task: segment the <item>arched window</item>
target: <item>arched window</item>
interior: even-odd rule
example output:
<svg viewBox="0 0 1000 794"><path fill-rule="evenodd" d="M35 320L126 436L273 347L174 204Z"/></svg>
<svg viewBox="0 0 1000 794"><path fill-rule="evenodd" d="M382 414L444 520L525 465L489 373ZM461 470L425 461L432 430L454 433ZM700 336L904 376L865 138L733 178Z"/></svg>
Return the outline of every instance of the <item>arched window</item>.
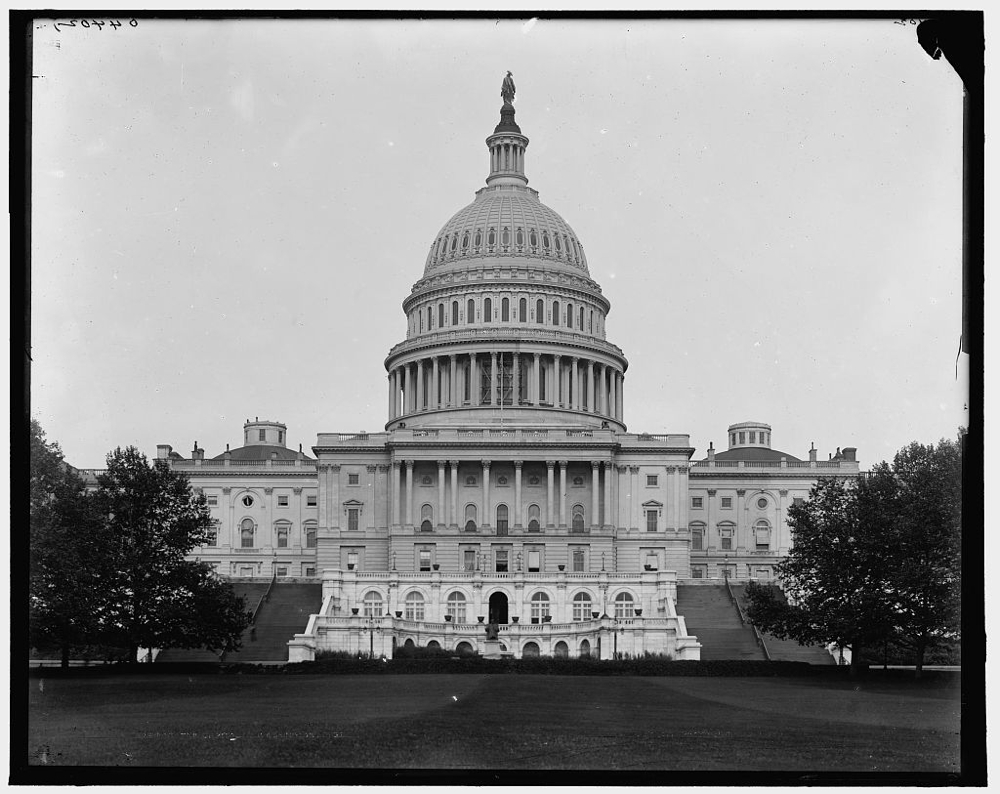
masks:
<svg viewBox="0 0 1000 794"><path fill-rule="evenodd" d="M578 326L581 331L584 329L584 310L581 306L579 310L578 322Z"/></svg>
<svg viewBox="0 0 1000 794"><path fill-rule="evenodd" d="M496 241L496 236L495 229L491 228L488 233L488 246L493 247Z"/></svg>
<svg viewBox="0 0 1000 794"><path fill-rule="evenodd" d="M467 601L465 595L460 592L453 592L447 597L446 615L451 615L453 623L466 623Z"/></svg>
<svg viewBox="0 0 1000 794"><path fill-rule="evenodd" d="M615 618L619 619L628 618L633 618L635 605L633 595L628 592L622 592L617 595L615 599Z"/></svg>
<svg viewBox="0 0 1000 794"><path fill-rule="evenodd" d="M427 307L427 327L428 331L432 329L433 325L433 311L432 307Z"/></svg>
<svg viewBox="0 0 1000 794"><path fill-rule="evenodd" d="M457 234L452 237L451 244L451 251L453 255L457 247L458 239Z"/></svg>
<svg viewBox="0 0 1000 794"><path fill-rule="evenodd" d="M519 305L518 316L519 321L523 323L527 321L527 303L526 299L522 297L519 301Z"/></svg>
<svg viewBox="0 0 1000 794"><path fill-rule="evenodd" d="M420 621L424 620L424 613L425 601L423 595L418 592L414 591L407 594L404 603L405 619L410 620Z"/></svg>
<svg viewBox="0 0 1000 794"><path fill-rule="evenodd" d="M466 323L470 324L474 323L475 317L475 304L473 299L468 299L467 303L466 316Z"/></svg>
<svg viewBox="0 0 1000 794"><path fill-rule="evenodd" d="M531 624L538 624L543 622L543 618L548 617L550 613L551 602L547 594L543 592L536 592L531 599Z"/></svg>
<svg viewBox="0 0 1000 794"><path fill-rule="evenodd" d="M383 614L383 599L379 592L373 590L367 592L363 599L363 617L381 617Z"/></svg>
<svg viewBox="0 0 1000 794"><path fill-rule="evenodd" d="M574 312L572 303L568 303L566 309L566 326L572 330L573 324L573 316Z"/></svg>
<svg viewBox="0 0 1000 794"><path fill-rule="evenodd" d="M462 242L462 246L463 252L468 249L469 245L469 235L466 231L463 236Z"/></svg>
<svg viewBox="0 0 1000 794"><path fill-rule="evenodd" d="M756 522L754 526L755 544L756 551L766 551L770 549L770 525L767 520L761 519Z"/></svg>
<svg viewBox="0 0 1000 794"><path fill-rule="evenodd" d="M463 656L472 655L474 654L474 650L471 644L467 642L463 641L457 644L455 650L458 655Z"/></svg>
<svg viewBox="0 0 1000 794"><path fill-rule="evenodd" d="M560 238L557 233L554 237L557 254L561 255L561 247Z"/></svg>
<svg viewBox="0 0 1000 794"><path fill-rule="evenodd" d="M558 326L560 323L560 305L558 301L554 301L552 309L552 322L554 326Z"/></svg>
<svg viewBox="0 0 1000 794"><path fill-rule="evenodd" d="M305 548L316 548L316 543L317 529L315 524L311 523L307 523L304 527L305 541Z"/></svg>
<svg viewBox="0 0 1000 794"><path fill-rule="evenodd" d="M502 504L497 506L496 515L496 519L497 523L496 527L497 531L497 535L507 535L508 531L508 520L509 514L508 507Z"/></svg>
<svg viewBox="0 0 1000 794"><path fill-rule="evenodd" d="M284 522L278 522L275 526L277 548L288 548L289 543L290 523Z"/></svg>
<svg viewBox="0 0 1000 794"><path fill-rule="evenodd" d="M444 303L439 303L438 310L438 328L444 327L445 322L444 315Z"/></svg>
<svg viewBox="0 0 1000 794"><path fill-rule="evenodd" d="M501 241L502 245L506 247L510 244L510 232L508 227L504 227L501 234Z"/></svg>
<svg viewBox="0 0 1000 794"><path fill-rule="evenodd" d="M581 640L579 653L580 657L589 657L591 653L591 647L588 639Z"/></svg>
<svg viewBox="0 0 1000 794"><path fill-rule="evenodd" d="M540 532L540 508L536 503L528 506L528 532Z"/></svg>
<svg viewBox="0 0 1000 794"><path fill-rule="evenodd" d="M549 236L547 231L543 231L542 240L544 249L545 249L546 253L550 247L550 243Z"/></svg>
<svg viewBox="0 0 1000 794"><path fill-rule="evenodd" d="M590 593L582 592L575 595L573 599L573 621L582 621L592 619L592 601Z"/></svg>
<svg viewBox="0 0 1000 794"><path fill-rule="evenodd" d="M475 233L474 244L477 249L481 246L482 242L482 231L477 229Z"/></svg>
<svg viewBox="0 0 1000 794"><path fill-rule="evenodd" d="M516 231L516 244L519 246L523 246L524 240L523 230L519 227Z"/></svg>
<svg viewBox="0 0 1000 794"><path fill-rule="evenodd" d="M509 322L509 315L510 303L508 297L503 297L501 305L501 320L505 322Z"/></svg>
<svg viewBox="0 0 1000 794"><path fill-rule="evenodd" d="M589 329L590 333L594 333L594 314L592 309L589 314Z"/></svg>
<svg viewBox="0 0 1000 794"><path fill-rule="evenodd" d="M465 531L470 532L475 532L477 529L477 509L476 505L470 504L465 507Z"/></svg>
<svg viewBox="0 0 1000 794"><path fill-rule="evenodd" d="M532 658L540 656L540 650L538 644L532 641L525 644L522 650L522 658Z"/></svg>
<svg viewBox="0 0 1000 794"><path fill-rule="evenodd" d="M584 532L585 513L583 505L578 504L573 506L572 511L572 531L580 533Z"/></svg>
<svg viewBox="0 0 1000 794"><path fill-rule="evenodd" d="M459 305L458 301L452 301L451 322L452 326L458 325L459 321Z"/></svg>
<svg viewBox="0 0 1000 794"><path fill-rule="evenodd" d="M491 298L485 298L483 304L483 321L487 323L491 322L492 318L492 302Z"/></svg>
<svg viewBox="0 0 1000 794"><path fill-rule="evenodd" d="M250 518L245 518L240 522L241 544L241 548L253 548L255 544L255 522Z"/></svg>
<svg viewBox="0 0 1000 794"><path fill-rule="evenodd" d="M429 504L424 504L421 508L421 522L420 527L422 532L431 532L433 529L433 507Z"/></svg>
<svg viewBox="0 0 1000 794"><path fill-rule="evenodd" d="M569 654L567 644L563 641L558 641L554 647L553 651L556 658L568 658Z"/></svg>
<svg viewBox="0 0 1000 794"><path fill-rule="evenodd" d="M529 238L530 244L532 248L536 248L538 243L537 240L537 235L535 230L531 229L529 234Z"/></svg>
<svg viewBox="0 0 1000 794"><path fill-rule="evenodd" d="M540 324L544 323L545 314L544 309L544 304L543 300L539 299L536 302L536 323Z"/></svg>

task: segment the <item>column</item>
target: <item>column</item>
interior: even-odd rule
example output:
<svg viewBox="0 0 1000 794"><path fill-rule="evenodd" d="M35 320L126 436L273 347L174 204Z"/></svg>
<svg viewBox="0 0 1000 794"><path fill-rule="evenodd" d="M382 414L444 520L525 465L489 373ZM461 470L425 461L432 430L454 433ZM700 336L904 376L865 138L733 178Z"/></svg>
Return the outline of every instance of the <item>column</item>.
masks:
<svg viewBox="0 0 1000 794"><path fill-rule="evenodd" d="M566 504L567 482L567 473L568 461L564 460L559 460L560 472L560 494L559 517L559 525L563 528L567 526L566 521Z"/></svg>
<svg viewBox="0 0 1000 794"><path fill-rule="evenodd" d="M373 530L377 527L376 502L377 464L368 464L366 469L371 485L370 494L370 509L363 512L368 515L365 524L366 528Z"/></svg>
<svg viewBox="0 0 1000 794"><path fill-rule="evenodd" d="M413 489L413 473L414 461L410 459L405 460L406 470L406 477L405 506L405 523L409 526L413 525L412 515Z"/></svg>
<svg viewBox="0 0 1000 794"><path fill-rule="evenodd" d="M688 497L689 491L689 465L683 465L679 467L679 488L678 511L678 529L685 528L689 525L689 507L690 501Z"/></svg>
<svg viewBox="0 0 1000 794"><path fill-rule="evenodd" d="M400 472L401 462L393 459L391 471L392 473L391 477L392 485L390 489L390 496L392 503L392 508L391 519L394 526L400 525L400 484L401 470Z"/></svg>
<svg viewBox="0 0 1000 794"><path fill-rule="evenodd" d="M546 526L550 527L554 526L554 473L555 461L550 460L546 460L547 472L547 501Z"/></svg>
<svg viewBox="0 0 1000 794"><path fill-rule="evenodd" d="M434 356L432 360L432 380L430 392L430 408L435 409L440 408L441 398L440 380L439 373L439 364L438 357Z"/></svg>
<svg viewBox="0 0 1000 794"><path fill-rule="evenodd" d="M630 483L629 506L629 526L630 530L634 530L638 529L639 511L638 476L639 466L629 466Z"/></svg>
<svg viewBox="0 0 1000 794"><path fill-rule="evenodd" d="M735 537L732 544L734 553L740 543L746 522L745 517L746 504L745 503L746 489L737 489L737 495L738 501L737 508Z"/></svg>
<svg viewBox="0 0 1000 794"><path fill-rule="evenodd" d="M540 353L534 353L533 373L534 373L530 398L533 404L537 406L540 400Z"/></svg>
<svg viewBox="0 0 1000 794"><path fill-rule="evenodd" d="M591 526L595 528L600 527L599 504L599 473L600 461L592 461L592 501Z"/></svg>
<svg viewBox="0 0 1000 794"><path fill-rule="evenodd" d="M607 461L603 463L604 471L604 503L603 526L608 527L613 527L614 523L612 511L612 484L614 467L611 461Z"/></svg>
<svg viewBox="0 0 1000 794"><path fill-rule="evenodd" d="M449 400L448 404L450 408L458 405L457 372L457 358L456 354L450 354Z"/></svg>
<svg viewBox="0 0 1000 794"><path fill-rule="evenodd" d="M587 397L588 401L587 406L588 411L592 413L596 411L594 369L594 364L593 360L588 360L588 382Z"/></svg>
<svg viewBox="0 0 1000 794"><path fill-rule="evenodd" d="M597 364L595 370L595 377L597 382L595 398L596 412L602 415L606 414L606 404L607 392L605 386L605 366L601 364Z"/></svg>
<svg viewBox="0 0 1000 794"><path fill-rule="evenodd" d="M477 366L477 357L475 353L469 353L470 367L469 371L470 383L470 404L474 406L479 405L479 380Z"/></svg>
<svg viewBox="0 0 1000 794"><path fill-rule="evenodd" d="M521 502L522 472L523 460L514 460L515 474L515 482L514 527L518 529L522 528L522 506Z"/></svg>
<svg viewBox="0 0 1000 794"><path fill-rule="evenodd" d="M553 387L553 393L551 401L554 407L561 408L562 404L561 375L562 375L560 362L561 356L557 354L553 356L554 360Z"/></svg>
<svg viewBox="0 0 1000 794"><path fill-rule="evenodd" d="M785 525L786 505L788 494L788 490L782 489L778 491L779 497L774 525L774 531L771 540L771 552L777 554L785 549L785 539L786 529Z"/></svg>
<svg viewBox="0 0 1000 794"><path fill-rule="evenodd" d="M574 356L571 360L571 406L573 410L580 410L581 404L579 393L578 362L579 358Z"/></svg>
<svg viewBox="0 0 1000 794"><path fill-rule="evenodd" d="M394 409L393 383L394 377L392 371L387 374L388 386L388 419L391 420L395 418Z"/></svg>
<svg viewBox="0 0 1000 794"><path fill-rule="evenodd" d="M716 522L716 512L715 505L717 490L715 489L708 489L707 492L706 519L706 528L714 526ZM688 530L686 525L682 527L678 527L678 529ZM707 546L707 542L703 545Z"/></svg>
<svg viewBox="0 0 1000 794"><path fill-rule="evenodd" d="M618 402L619 417L620 422L624 420L624 410L623 406L624 394L624 374L623 372L619 374L619 397Z"/></svg>
<svg viewBox="0 0 1000 794"><path fill-rule="evenodd" d="M489 481L491 460L482 460L482 473L483 515L480 525L491 526L490 485Z"/></svg>
<svg viewBox="0 0 1000 794"><path fill-rule="evenodd" d="M421 358L417 363L417 368L416 387L417 397L416 410L420 411L425 409L426 405L424 397L425 393L424 388L424 382L423 361Z"/></svg>
<svg viewBox="0 0 1000 794"><path fill-rule="evenodd" d="M490 356L490 383L488 405L496 405L495 398L497 387L497 378L496 374L497 370L497 354L495 351L491 351Z"/></svg>
<svg viewBox="0 0 1000 794"><path fill-rule="evenodd" d="M672 498L673 504L671 512L672 516L671 524L675 530L679 527L680 515L680 500L681 496L680 487L680 467L667 467L671 473L672 487Z"/></svg>
<svg viewBox="0 0 1000 794"><path fill-rule="evenodd" d="M459 522L459 517L458 510L459 506L458 493L458 475L459 461L455 460L450 460L451 476L451 517L449 524L453 526L457 526Z"/></svg>
<svg viewBox="0 0 1000 794"><path fill-rule="evenodd" d="M331 498L330 511L328 515L331 529L339 529L340 525L340 492L339 483L341 465L335 464L329 467L331 490L330 488Z"/></svg>
<svg viewBox="0 0 1000 794"><path fill-rule="evenodd" d="M512 355L512 375L513 387L512 404L516 406L520 405L520 368L519 353L515 352Z"/></svg>
<svg viewBox="0 0 1000 794"><path fill-rule="evenodd" d="M435 522L440 528L446 525L445 506L445 460L437 460L438 470L438 495Z"/></svg>

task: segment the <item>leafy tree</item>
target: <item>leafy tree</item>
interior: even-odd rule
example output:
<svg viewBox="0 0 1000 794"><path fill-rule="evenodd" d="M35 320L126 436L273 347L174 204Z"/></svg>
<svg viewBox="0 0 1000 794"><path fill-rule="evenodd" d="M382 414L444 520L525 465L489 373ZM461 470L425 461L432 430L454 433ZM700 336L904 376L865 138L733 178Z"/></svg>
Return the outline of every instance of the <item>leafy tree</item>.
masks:
<svg viewBox="0 0 1000 794"><path fill-rule="evenodd" d="M106 636L128 646L132 662L139 647L194 647L206 644L210 649L233 650L240 646L240 637L250 618L243 599L235 595L229 585L216 579L207 566L184 558L206 539L211 522L203 496L193 494L184 475L171 470L165 461L155 460L152 465L134 446L123 450L119 448L108 455L106 473L98 477L99 489L93 497L112 541L106 551L111 570L104 584L99 618Z"/></svg>
<svg viewBox="0 0 1000 794"><path fill-rule="evenodd" d="M29 434L29 632L33 646L58 646L63 668L69 665L71 647L91 641L96 629L95 616L105 560L99 552L102 526L87 495L83 479L65 463L59 444L47 442L44 432L38 422L31 420Z"/></svg>

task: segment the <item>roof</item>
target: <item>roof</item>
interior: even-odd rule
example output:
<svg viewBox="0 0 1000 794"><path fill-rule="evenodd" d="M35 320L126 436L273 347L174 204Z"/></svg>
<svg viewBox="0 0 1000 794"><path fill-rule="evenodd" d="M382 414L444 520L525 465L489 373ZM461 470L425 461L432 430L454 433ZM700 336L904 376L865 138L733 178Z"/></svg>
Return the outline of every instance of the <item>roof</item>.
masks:
<svg viewBox="0 0 1000 794"><path fill-rule="evenodd" d="M294 460L298 458L298 452L281 446L269 445L250 445L230 450L230 459L234 461L269 460L274 453L277 460ZM222 460L226 457L224 453L214 457L213 460ZM303 459L308 460L314 459L303 453Z"/></svg>
<svg viewBox="0 0 1000 794"><path fill-rule="evenodd" d="M741 447L715 453L715 461L754 461L779 462L784 457L788 462L802 462L798 457L782 451L759 447ZM702 460L708 460L707 456Z"/></svg>

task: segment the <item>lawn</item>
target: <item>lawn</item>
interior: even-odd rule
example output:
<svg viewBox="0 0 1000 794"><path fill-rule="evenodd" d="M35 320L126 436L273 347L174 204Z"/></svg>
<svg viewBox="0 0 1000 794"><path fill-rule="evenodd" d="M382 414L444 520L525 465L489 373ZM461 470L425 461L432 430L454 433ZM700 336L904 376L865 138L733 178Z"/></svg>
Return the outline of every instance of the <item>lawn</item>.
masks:
<svg viewBox="0 0 1000 794"><path fill-rule="evenodd" d="M600 676L468 675L337 675L267 676L213 675L174 676L150 675L38 679L29 681L29 763L39 765L246 767L333 767L531 770L735 770L867 772L959 772L959 688L787 678L604 677Z"/></svg>

